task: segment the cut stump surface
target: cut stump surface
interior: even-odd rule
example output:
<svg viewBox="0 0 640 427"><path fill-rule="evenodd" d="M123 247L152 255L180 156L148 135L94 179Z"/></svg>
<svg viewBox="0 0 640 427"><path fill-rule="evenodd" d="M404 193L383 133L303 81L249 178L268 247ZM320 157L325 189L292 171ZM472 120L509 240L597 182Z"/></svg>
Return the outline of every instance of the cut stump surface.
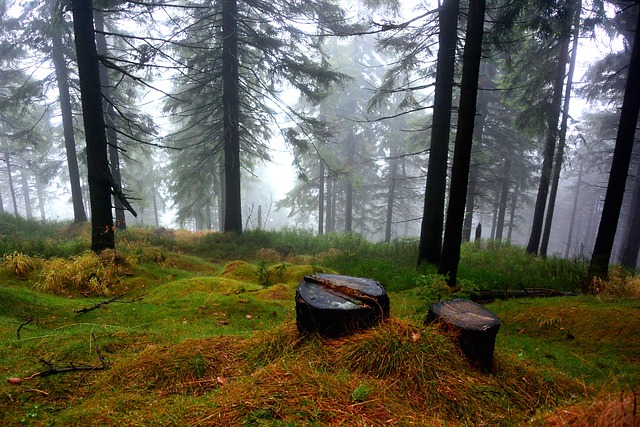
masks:
<svg viewBox="0 0 640 427"><path fill-rule="evenodd" d="M462 351L470 360L479 364L482 369L491 370L493 363L493 354L495 346L495 340L500 326L500 322L497 316L489 310L481 305L471 301L462 299L457 299L450 301L442 301L430 306L425 323L439 322L459 334L459 344Z"/></svg>
<svg viewBox="0 0 640 427"><path fill-rule="evenodd" d="M389 299L383 286L378 282L370 279L332 274L318 274L305 277L296 290L296 313L298 330L302 333L318 333L323 336L332 337L342 336L366 328L376 325L389 316Z"/></svg>

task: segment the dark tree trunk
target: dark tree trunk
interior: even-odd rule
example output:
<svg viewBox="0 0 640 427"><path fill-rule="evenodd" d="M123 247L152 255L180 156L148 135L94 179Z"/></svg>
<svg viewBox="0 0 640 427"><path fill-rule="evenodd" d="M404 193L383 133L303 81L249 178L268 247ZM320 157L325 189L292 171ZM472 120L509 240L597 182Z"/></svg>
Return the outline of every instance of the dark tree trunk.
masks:
<svg viewBox="0 0 640 427"><path fill-rule="evenodd" d="M567 132L573 75L575 70L580 28L580 22L581 0L578 0L574 14L574 23L572 51L564 98L562 117L559 136L558 145L554 162L553 173L544 228L539 253L543 257L547 255L548 246L550 237L555 206L563 160Z"/></svg>
<svg viewBox="0 0 640 427"><path fill-rule="evenodd" d="M507 205L510 183L510 172L511 164L510 153L508 153L504 163L503 175L501 179L501 182L498 209L498 215L496 227L495 240L502 241Z"/></svg>
<svg viewBox="0 0 640 427"><path fill-rule="evenodd" d="M439 13L439 44L436 75L430 147L423 213L420 236L418 264L426 263L439 264L441 255L447 171L451 121L452 95L454 80L456 43L457 39L457 24L459 9L459 0L443 0Z"/></svg>
<svg viewBox="0 0 640 427"><path fill-rule="evenodd" d="M122 182L118 146L118 140L114 120L115 112L111 97L108 74L107 68L100 62L100 74L102 93L103 110L105 114L105 122L111 173L114 185L118 188L121 188ZM96 30L96 45L99 56L107 56L108 50L106 40L104 33L104 13L99 10L95 10L94 15ZM126 230L125 207L121 199L121 195L114 194L113 199L115 211L115 225L118 230Z"/></svg>
<svg viewBox="0 0 640 427"><path fill-rule="evenodd" d="M629 222L622 249L621 258L621 263L626 269L635 270L637 265L638 256L640 252L640 161L638 161L638 165L636 173L634 190L632 195Z"/></svg>
<svg viewBox="0 0 640 427"><path fill-rule="evenodd" d="M611 254L624 194L640 107L640 14L638 14L631 57L615 146L610 174L602 213L592 256L589 267L589 278L598 277L605 279L608 277L608 265Z"/></svg>
<svg viewBox="0 0 640 427"><path fill-rule="evenodd" d="M79 74L84 127L85 131L89 189L90 193L92 233L91 249L96 253L115 247L114 230L111 201L111 186L109 166L107 159L107 148L100 82L99 63L95 40L92 4L91 0L72 0L74 31Z"/></svg>
<svg viewBox="0 0 640 427"><path fill-rule="evenodd" d="M320 157L319 164L319 174L318 197L318 235L324 235L324 214L325 192L325 173L324 160Z"/></svg>
<svg viewBox="0 0 640 427"><path fill-rule="evenodd" d="M19 216L17 204L17 200L14 187L12 174L12 170L10 160L10 155L8 151L5 151L5 161L7 168L8 183L12 202L13 210L15 217Z"/></svg>
<svg viewBox="0 0 640 427"><path fill-rule="evenodd" d="M224 227L225 232L242 233L240 170L240 140L239 115L240 111L239 84L238 31L238 9L236 0L222 0L222 36L223 40L222 63L222 72L223 88L222 99L223 107L224 167L226 191Z"/></svg>
<svg viewBox="0 0 640 427"><path fill-rule="evenodd" d="M64 54L64 46L58 26L53 26L52 37L52 59L54 64L58 89L62 119L63 131L71 191L74 216L74 223L87 222L87 217L84 206L77 155L73 123L73 116L69 86L68 70ZM51 14L62 21L62 15L61 10L57 9Z"/></svg>
<svg viewBox="0 0 640 427"><path fill-rule="evenodd" d="M565 252L564 257L568 259L572 241L576 215L582 181L582 177L584 165L584 161L585 160L581 159L579 169L577 181L576 186L576 190L572 210L569 229L567 239Z"/></svg>
<svg viewBox="0 0 640 427"><path fill-rule="evenodd" d="M439 274L448 275L448 282L450 286L455 286L459 259L466 200L476 109L480 65L481 59L485 9L485 0L470 0L469 4L468 21L464 48L460 99L457 128L454 150L449 201L441 261L438 270Z"/></svg>
<svg viewBox="0 0 640 427"><path fill-rule="evenodd" d="M153 208L154 220L155 227L159 227L160 225L159 220L159 216L157 198L157 191L155 185L155 180L152 179L151 196L152 194L152 204Z"/></svg>
<svg viewBox="0 0 640 427"><path fill-rule="evenodd" d="M539 248L547 199L551 177L552 166L558 132L558 123L560 115L562 100L562 96L569 45L569 32L565 35L562 35L559 44L559 53L556 73L550 110L547 120L547 131L542 163L541 174L535 205L531 232L526 251L532 254L537 254Z"/></svg>

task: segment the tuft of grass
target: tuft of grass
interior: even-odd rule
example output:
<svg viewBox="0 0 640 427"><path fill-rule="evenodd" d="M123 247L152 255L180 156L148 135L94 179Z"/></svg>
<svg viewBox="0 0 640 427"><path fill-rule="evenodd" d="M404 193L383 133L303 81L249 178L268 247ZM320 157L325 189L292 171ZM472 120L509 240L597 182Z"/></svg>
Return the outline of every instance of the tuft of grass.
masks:
<svg viewBox="0 0 640 427"><path fill-rule="evenodd" d="M592 282L591 289L594 294L606 296L610 296L640 299L640 276L628 272L620 266L615 266L610 269L609 277L606 281L596 277Z"/></svg>
<svg viewBox="0 0 640 427"><path fill-rule="evenodd" d="M17 278L21 280L26 280L29 274L30 273L38 268L41 264L41 260L18 252L14 252L9 254L4 255L2 259L2 267Z"/></svg>
<svg viewBox="0 0 640 427"><path fill-rule="evenodd" d="M638 406L638 397L636 391L621 392L618 394L613 394L609 392L603 392L595 398L586 402L568 406L564 406L556 409L549 415L543 418L544 425L551 427L571 426L578 427L608 427L612 426L621 427L635 427L640 425L640 409Z"/></svg>

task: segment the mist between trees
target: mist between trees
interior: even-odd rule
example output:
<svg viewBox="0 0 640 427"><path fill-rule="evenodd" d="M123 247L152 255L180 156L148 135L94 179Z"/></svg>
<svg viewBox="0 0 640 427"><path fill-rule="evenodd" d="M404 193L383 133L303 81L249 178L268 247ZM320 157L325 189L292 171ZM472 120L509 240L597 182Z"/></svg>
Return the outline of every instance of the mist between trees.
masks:
<svg viewBox="0 0 640 427"><path fill-rule="evenodd" d="M482 238L514 242L533 254L591 258L591 274L604 277L611 261L635 269L640 245L640 164L635 134L638 117L638 43L634 43L638 19L639 2L446 0L409 5L394 1L336 2L331 0L221 1L0 1L0 140L3 166L0 176L0 210L31 218L92 221L92 248L97 251L114 246L114 230L131 224L241 233L244 229L294 227L322 233L358 233L376 242L415 235L421 240L417 263L435 263L454 285L461 242Z"/></svg>

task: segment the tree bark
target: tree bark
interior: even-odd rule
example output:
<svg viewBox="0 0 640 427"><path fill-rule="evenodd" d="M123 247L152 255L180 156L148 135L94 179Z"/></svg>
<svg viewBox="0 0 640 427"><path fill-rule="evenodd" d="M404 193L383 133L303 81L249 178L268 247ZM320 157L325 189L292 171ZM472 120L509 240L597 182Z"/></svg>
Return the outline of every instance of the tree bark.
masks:
<svg viewBox="0 0 640 427"><path fill-rule="evenodd" d="M440 28L432 123L431 138L424 203L419 245L418 264L426 263L439 264L441 255L447 171L450 136L452 100L452 92L454 83L455 57L457 37L457 24L459 9L459 0L443 0L439 13L439 24Z"/></svg>
<svg viewBox="0 0 640 427"><path fill-rule="evenodd" d="M102 92L102 100L106 130L106 134L110 164L110 169L114 185L118 188L121 188L122 178L121 178L118 141L115 125L113 118L115 114L110 91L108 72L107 68L100 62L99 67ZM104 33L104 13L99 10L94 10L94 17L96 29L96 44L98 55L103 57L108 54L108 50L106 40ZM113 200L116 220L115 225L118 230L126 230L125 207L118 194L113 194Z"/></svg>
<svg viewBox="0 0 640 427"><path fill-rule="evenodd" d="M438 270L439 274L448 275L448 283L451 287L456 285L457 271L460 255L460 249L464 216L474 129L480 65L482 50L482 41L484 30L485 0L470 0L469 4L468 21L465 39L461 85L460 101L451 178L451 183L442 254Z"/></svg>
<svg viewBox="0 0 640 427"><path fill-rule="evenodd" d="M326 180L327 180L326 203L326 212L325 210L326 218L326 232L329 233L335 231L333 225L334 224L333 217L333 208L332 210L333 202L332 203L333 195L333 178L330 170Z"/></svg>
<svg viewBox="0 0 640 427"><path fill-rule="evenodd" d="M222 95L223 111L224 158L225 190L225 203L224 232L242 233L242 225L240 171L240 141L239 114L240 110L239 85L238 29L238 8L236 0L222 0L222 36L223 40L222 63L222 69L223 91Z"/></svg>
<svg viewBox="0 0 640 427"><path fill-rule="evenodd" d="M588 272L588 278L599 277L603 279L608 279L608 265L611 254L623 199L640 108L640 14L638 14L631 57L616 140L610 174L603 209Z"/></svg>
<svg viewBox="0 0 640 427"><path fill-rule="evenodd" d="M515 224L515 214L517 205L518 195L518 188L517 185L512 194L512 198L510 206L510 215L508 228L507 239L508 242L511 242L513 229Z"/></svg>
<svg viewBox="0 0 640 427"><path fill-rule="evenodd" d="M61 34L59 30L59 25L54 25L52 29L52 58L55 70L62 118L63 132L71 192L74 216L74 222L79 223L87 221L80 181L80 175L77 157L76 146L73 123L73 116L69 86L69 81L68 70L64 54L64 46ZM56 7L52 15L62 22L62 10Z"/></svg>
<svg viewBox="0 0 640 427"><path fill-rule="evenodd" d="M553 218L561 171L563 162L564 150L566 143L566 138L568 123L573 76L575 70L580 29L580 22L581 0L578 1L574 11L574 22L572 51L565 91L563 109L557 150L554 163L552 181L542 239L539 250L539 254L544 257L547 255L548 246L550 237Z"/></svg>
<svg viewBox="0 0 640 427"><path fill-rule="evenodd" d="M579 170L577 179L576 188L570 221L570 224L566 244L565 252L564 257L568 259L572 241L576 215L582 181L582 177L584 166L584 159L581 159L580 162Z"/></svg>
<svg viewBox="0 0 640 427"><path fill-rule="evenodd" d="M553 88L553 92L549 115L547 119L547 129L540 180L534 209L534 213L531 232L528 244L526 249L528 253L537 254L539 248L547 199L550 183L553 160L558 132L558 123L560 116L565 75L566 65L568 56L569 42L569 33L561 36L559 44L559 53L555 79Z"/></svg>
<svg viewBox="0 0 640 427"><path fill-rule="evenodd" d="M389 169L387 201L385 225L385 233L384 242L390 242L391 240L393 217L393 211L395 199L395 191L397 179L397 149L392 148L391 154L391 158L389 162Z"/></svg>
<svg viewBox="0 0 640 427"><path fill-rule="evenodd" d="M98 57L95 41L92 4L92 0L72 0L72 7L74 26L74 31L79 73L84 127L85 131L89 189L90 193L92 236L91 248L94 252L98 253L105 249L115 248L113 216L112 218L110 173L107 158L107 144L102 103Z"/></svg>

